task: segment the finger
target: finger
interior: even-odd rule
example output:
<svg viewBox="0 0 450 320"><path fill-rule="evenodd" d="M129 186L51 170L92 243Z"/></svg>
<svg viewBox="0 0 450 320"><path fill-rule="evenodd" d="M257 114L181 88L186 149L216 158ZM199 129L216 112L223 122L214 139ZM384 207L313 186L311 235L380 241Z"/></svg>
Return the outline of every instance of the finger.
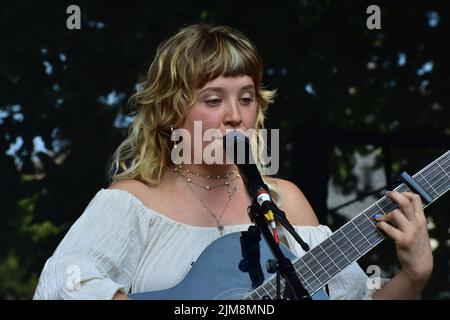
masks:
<svg viewBox="0 0 450 320"><path fill-rule="evenodd" d="M385 195L401 207L400 208L403 213L408 219L408 220L412 221L416 219L415 211L412 202L405 196L401 193L396 191L392 191L388 193Z"/></svg>
<svg viewBox="0 0 450 320"><path fill-rule="evenodd" d="M377 227L381 230L388 236L395 241L399 241L400 240L402 236L402 232L391 225L384 221L382 221L376 223Z"/></svg>
<svg viewBox="0 0 450 320"><path fill-rule="evenodd" d="M395 209L389 213L385 215L375 215L376 222L377 221L384 221L390 223L394 222L393 223L402 231L406 231L411 228L411 223L405 216L400 209Z"/></svg>
<svg viewBox="0 0 450 320"><path fill-rule="evenodd" d="M418 218L425 218L424 211L423 213L423 208L424 206L421 198L418 194L409 192L403 192L403 195L409 199L412 203L414 208L415 214Z"/></svg>

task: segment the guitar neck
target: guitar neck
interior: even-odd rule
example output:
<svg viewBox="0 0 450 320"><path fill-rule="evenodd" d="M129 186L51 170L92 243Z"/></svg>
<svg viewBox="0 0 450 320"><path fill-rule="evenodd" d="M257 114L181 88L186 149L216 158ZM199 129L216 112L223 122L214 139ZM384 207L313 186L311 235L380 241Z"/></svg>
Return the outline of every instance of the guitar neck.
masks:
<svg viewBox="0 0 450 320"><path fill-rule="evenodd" d="M388 198L383 197L361 212L321 243L309 251L293 263L297 274L304 287L311 295L319 290L345 268L357 260L385 239L385 237L375 225L374 215L378 213L387 214L398 206ZM424 207L435 201L450 189L450 150L418 172L413 177L416 182L432 197L432 201ZM249 294L249 298L270 294L273 299L275 295L273 288L277 287L274 277ZM400 192L411 191L405 184L401 184L394 189ZM284 289L284 282L281 287Z"/></svg>

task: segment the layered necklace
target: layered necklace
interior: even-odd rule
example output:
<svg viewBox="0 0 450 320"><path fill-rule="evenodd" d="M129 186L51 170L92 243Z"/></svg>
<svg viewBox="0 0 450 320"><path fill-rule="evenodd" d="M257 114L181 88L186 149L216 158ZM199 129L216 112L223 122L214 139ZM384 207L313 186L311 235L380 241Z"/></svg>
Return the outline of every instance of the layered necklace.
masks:
<svg viewBox="0 0 450 320"><path fill-rule="evenodd" d="M221 236L223 233L224 227L221 221L231 199L237 188L237 179L241 176L237 173L235 176L236 168L235 168L228 173L224 175L219 175L215 176L205 175L198 173L192 171L183 167L182 165L177 165L179 166L174 167L174 172L184 180L187 186L193 194L216 221L218 231L219 231ZM221 187L228 186L227 195L227 200L224 207L218 216L210 209L202 198L198 194L194 189L194 186L201 188L208 191ZM192 179L194 177L200 177L206 179L206 184L201 184L197 182ZM220 183L212 183L214 180Z"/></svg>

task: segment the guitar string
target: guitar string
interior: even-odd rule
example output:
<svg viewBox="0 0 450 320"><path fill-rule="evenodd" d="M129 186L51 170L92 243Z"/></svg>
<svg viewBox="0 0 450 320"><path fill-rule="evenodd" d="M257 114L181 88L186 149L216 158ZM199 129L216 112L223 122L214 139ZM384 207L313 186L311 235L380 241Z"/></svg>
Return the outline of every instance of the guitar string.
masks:
<svg viewBox="0 0 450 320"><path fill-rule="evenodd" d="M351 232L345 233L341 230L336 231L348 235L347 239L341 238L336 241L331 240L326 244L321 244L317 250L309 252L309 256L302 257L302 262L310 270L306 270L304 266L300 265L301 270L297 270L308 285L312 288L315 281L321 285L317 286L320 287L332 278L353 261L362 256L386 237L380 235L378 229L372 228L370 232L366 234L365 238L361 237L369 227L367 223L363 220L367 225L361 230L361 224L355 225ZM341 242L350 242L350 246L343 247ZM318 264L314 263L311 268L311 260L316 260ZM333 247L337 249L330 253L327 252ZM335 252L343 253L336 258ZM330 269L332 268L336 270L333 273ZM318 253L320 249L324 252ZM320 281L325 277L325 281ZM357 242L352 241L356 238ZM310 257L309 261L306 260Z"/></svg>
<svg viewBox="0 0 450 320"><path fill-rule="evenodd" d="M447 166L447 164L450 160L445 159L447 160L441 164L437 161L439 161L448 155L446 153L439 158L417 173L416 175L422 175L420 174L429 168L430 168L434 169L429 173L428 172L427 177L419 177L414 179L419 183L425 181L431 182L433 185L437 182L444 180L438 187L434 186L436 191L440 190L441 187L446 184L445 177L447 175L446 171L449 166ZM375 243L371 243L372 237L374 235L381 235L378 230L378 228L374 229L369 233L368 233L366 238L360 238L354 245L351 241L356 237L352 237L350 236L360 233L364 236L363 232L360 231L365 231L370 225L367 226L363 229L362 230L358 228L358 225L353 221L355 220L361 216L365 216L366 219L365 219L361 222L366 223L368 222L365 220L370 218L365 215L366 211L368 211L377 204L377 203L386 199L387 201L387 198L383 198L379 200L374 204L359 214L353 219L348 223L353 222L354 226L354 228L348 234L351 238L349 240L350 244L354 246L356 250L357 256L360 255L360 256L364 255L365 253L360 254L360 253L356 248L356 246L360 241L365 240L369 240L365 242L369 243L369 247L361 249L363 250L363 253L365 250L369 250L384 239L386 237L382 236L383 237L379 239L379 241ZM324 253L324 254L328 256L324 258L326 259L320 259L320 255L316 257L317 256L314 256L313 252L309 252L310 256L312 256L316 261L320 263L319 259L323 262L325 260L330 260L330 263L329 263L324 266L328 267L328 265L333 264L335 265L338 271L336 274L343 270L339 267L338 263L342 261L342 260L336 261L338 260L333 260L331 256L335 253L339 251L339 249L334 251L330 254L327 254L324 249L321 245L320 245L316 247L321 248ZM319 279L320 278L326 273L328 278L332 279L334 275L330 277L330 275L327 271L327 270L322 267L322 271L323 269L322 275L317 276L318 273L320 273L320 267L322 266L318 265L319 271L315 271L316 275L314 275L314 270L311 270L311 276L303 281L308 282L311 278L316 277L318 281L316 281L320 284L321 284L319 288L323 285ZM379 206L382 211L394 203L390 202L385 206L383 207ZM402 184L395 189L393 190L405 188L409 189L406 185ZM437 174L432 177L432 178L427 180L428 176L437 170ZM441 175L436 181L433 181L435 177L439 175L440 174L439 169L445 174ZM345 250L342 252L345 256L345 253L349 250ZM447 191L443 192L439 192L441 195ZM336 232L340 231L344 226L339 229ZM312 290L312 286L307 283L308 287L309 285ZM372 231L375 231L373 230L377 231L374 234ZM308 262L304 262L305 266ZM370 217L374 216L371 213ZM351 234L355 231L356 231L355 234ZM271 282L270 281L270 280L266 282L267 283ZM298 272L300 271L296 269L297 273ZM273 285L270 283L272 287L273 289ZM325 282L329 281L330 280L326 280ZM432 200L435 201L436 198ZM299 258L296 262L300 260ZM328 240L327 238L325 241ZM271 290L270 287L269 290ZM423 188L426 189L428 188ZM334 245L337 247L335 244ZM347 247L350 248L352 247ZM303 256L302 258L303 261Z"/></svg>
<svg viewBox="0 0 450 320"><path fill-rule="evenodd" d="M332 263L336 266L339 271L339 263L343 261L341 260L333 260L331 256L336 252L339 250L335 250L334 252L327 256L330 256L328 257L323 254L320 254L316 257L313 252L311 252L311 256L316 260L319 262L320 259L322 262L325 260L330 260L331 263L328 263L326 266L330 265ZM363 251L363 254L361 255L359 251L354 252L352 253L357 253L357 257L359 254L360 256L364 255L366 251L372 249L370 248L374 246L378 243L372 243L373 239L373 235L376 235L378 232L373 233L373 232L367 234L369 247L365 248L359 246L358 248ZM317 276L317 275L321 270L319 265L319 271L311 270L316 273L316 277L318 281L316 282L321 283L320 278L325 274L323 271L324 271L328 274L329 274L325 268L320 275ZM356 235L359 236L360 230L356 224L354 223L357 230L356 231ZM355 243L355 250L356 248L358 243L365 239L359 237L359 241ZM441 188L445 183L445 181L439 185L436 189L440 190ZM449 161L446 161L442 163L445 167L446 168L442 171L445 172L447 168L445 164ZM370 210L372 206L363 212L365 218L369 218L364 214L365 212ZM363 214L359 214L358 216L351 220L353 222ZM437 181L445 180L445 174L444 176L438 179ZM308 277L306 281L308 281L315 276L313 274L312 276ZM347 234L351 235L355 235L354 230L352 230L352 232ZM383 237L377 240L379 242L383 240L384 236ZM365 219L362 222L367 224L367 220ZM321 259L320 256L325 256L325 259ZM406 186L402 185L398 187L403 187L407 188ZM349 250L343 250L344 254ZM368 228L367 226L363 229L363 231ZM436 170L434 169L430 172L435 172ZM322 251L324 251L322 244L320 247L322 247ZM423 179L417 179L421 181L418 182L425 180ZM355 237L351 237L352 241ZM350 240L350 242L352 245L353 243ZM440 173L438 169L438 174ZM304 262L305 264L309 262ZM436 182L435 180L433 184ZM372 217L372 213L370 216ZM436 177L436 175L433 176ZM358 225L361 226L361 224ZM385 208L388 206L384 207Z"/></svg>
<svg viewBox="0 0 450 320"><path fill-rule="evenodd" d="M358 236L359 238L358 242L354 243L355 247L358 247L359 249L364 251L366 248L358 246L358 243L365 239L364 238L360 238L358 233L360 233L364 235L364 233L360 231L364 231L372 225L366 223L369 219L369 218L373 216L372 212L368 218L367 213L368 210L369 212L371 208L375 206L375 204L373 205L351 220L354 224L356 228L347 234L351 237L350 240L352 240L355 238L354 235ZM374 245L370 240L374 240L373 239L372 235L376 235L378 232L374 233L372 232L365 234L370 238L366 240L368 240L369 246ZM318 256L314 256L315 259L325 261L323 260L328 260L328 257L325 257L325 259L321 259L320 256L325 254L322 254ZM440 190L445 183L445 181L442 183L437 187L436 188ZM359 217L364 216L363 220L359 222L355 222ZM339 250L336 250L329 254L328 255L332 260L331 256L335 253ZM445 175L443 178L439 178L437 181L445 180ZM386 206L382 208L385 209L390 205L393 203L391 202ZM363 229L359 228L365 224L365 226ZM402 187L407 188L406 186L402 185L398 187ZM335 263L335 264L338 268L339 270L338 263ZM343 253L344 253L348 252L345 249ZM335 260L331 262L337 261L335 262L341 262L336 260ZM378 228L374 229L372 230L378 230ZM380 239L380 240L384 239L384 237ZM329 263L325 266L327 266L331 263ZM448 168L446 165L446 169ZM350 248L352 247L347 247Z"/></svg>
<svg viewBox="0 0 450 320"><path fill-rule="evenodd" d="M330 274L324 267L321 275L317 274L320 273L320 266L318 266L319 270L319 271L312 270L309 268L311 271L311 275L306 281L308 286L312 287L308 282L311 278L316 277L319 284L319 288L325 283L335 276L335 274L339 273L342 269L339 266L339 262L342 262L342 260L336 261L338 260L333 260L332 257L325 252L322 245L321 244L318 248L318 249L322 249L323 253L324 254L320 254L316 257L313 253L315 252L310 252L310 256L318 262L320 263L319 260L323 261L322 262L326 259L330 261L331 262L326 265L326 267L331 264L335 265L338 272L335 272L330 278ZM363 256L366 252L372 248L377 244L382 241L385 237L383 236L380 238L374 243L372 242L373 240L373 235L377 235L379 233L377 232L373 233L372 231L371 233L367 235L366 239L368 240L369 247L365 248L362 249L362 255L357 249L356 251L357 255ZM356 236L359 233L363 234L358 227L358 226L355 221L359 217L363 216L368 219L366 211L369 211L371 207L375 206L373 205L364 211L352 220L357 230L356 231ZM430 173L432 173L436 171L436 169L441 169L444 174L437 181L438 182L440 182L445 179L446 173L446 169L449 167L445 165L448 161L447 160L441 164L445 166L445 168L439 168L435 167ZM323 282L319 280L326 272L328 280L326 280L322 283ZM445 181L438 186L434 188L440 191L441 187L446 184ZM409 190L406 185L401 184L398 189L402 189L405 188ZM426 181L426 180L425 176L424 178L417 179L419 183L420 182ZM361 239L354 245L356 245L363 240L365 239L358 237ZM362 223L366 223L367 224L367 220L363 219ZM440 164L437 162L439 159L433 163L432 164ZM320 259L321 256L325 256L325 259ZM433 179L438 175L434 175L434 177L430 180L435 180ZM344 254L349 250L344 250L343 252ZM306 265L309 263L305 261L304 264ZM442 194L441 195L447 191L444 192L438 192ZM363 229L363 232L366 228L367 230L367 226ZM352 230L352 233L348 233L351 234L356 230ZM420 173L425 170L424 169L419 172ZM374 216L370 213L370 217ZM375 231L379 231L377 227ZM351 237L352 241L355 237ZM440 174L439 170L437 170L439 175ZM388 207L389 206L385 206L384 209ZM433 182L433 184L437 183L434 181ZM436 198L432 201L434 201L438 198ZM337 250L333 252L337 252L339 250ZM392 204L391 202L387 205ZM270 283L272 287L274 286ZM358 248L361 250L361 247ZM349 242L352 244L351 241ZM352 256L351 259L353 260ZM361 224L358 225L361 226ZM430 175L429 173L428 176ZM352 247L347 247L350 248Z"/></svg>
<svg viewBox="0 0 450 320"><path fill-rule="evenodd" d="M327 249L323 249L323 246L317 246L324 252L316 256L312 251L309 256L318 262L326 260L330 262L324 266L327 268L320 269L320 266L310 268L310 263L305 260L303 268L295 268L298 274L303 280L304 285L310 288L310 292L314 293L321 288L339 273L343 269L353 261L355 261L360 257L364 255L385 238L383 235L381 238L376 230L366 237L368 240L368 246L364 247L359 246L359 251L352 251L344 248L342 250L345 257L339 260L326 254ZM267 289L275 295L275 288L273 284L273 279L270 279L267 283L272 287ZM332 264L335 272L333 272L327 267ZM374 240L374 235L378 235L378 239ZM267 291L263 286L262 289L267 292ZM349 263L345 262L344 259L349 261ZM348 260L347 255L350 259L352 261ZM340 264L344 261L344 265ZM333 245L337 248L339 246ZM282 283L282 290L284 286ZM304 267L307 266L308 270ZM321 257L325 257L325 260Z"/></svg>
<svg viewBox="0 0 450 320"><path fill-rule="evenodd" d="M439 191L443 185L445 185L446 180L445 182L446 171L448 167L446 165L448 161L447 160L441 164L446 168L438 168L438 166L436 166L430 173L436 172L436 169L440 169L445 173L440 178L435 181L431 182L434 184L437 182L441 182L441 180L444 180L443 183L439 183L441 184L435 188ZM375 235L379 233L377 232L371 234L368 239L369 247L363 249L363 253L364 252L361 256L365 254L364 250L369 250L374 246L377 244L377 243L372 243L369 241L373 239L372 235ZM375 204L365 210L360 214L351 221L353 221L362 216L363 215L367 218L368 218L364 213L374 206ZM319 289L322 285L320 279L324 274L322 271L322 275L317 276L317 275L320 271L320 268L319 271L315 272L316 274L317 282L320 284ZM313 252L310 252L310 254L318 263L320 259L321 260L324 261L324 260L319 258L320 254L318 257L314 256ZM328 257L330 261L332 263L336 266L339 271L337 272L340 272L338 264L334 262L335 260L331 259L331 257ZM404 188L409 189L403 184L402 184L395 189L400 189ZM441 159L437 159L437 160L430 164L430 166L434 164L437 164L442 165L437 162ZM424 178L417 179L419 183L420 182L426 181L426 180L425 176ZM355 225L356 229L356 236L360 232L356 224ZM306 282L310 280L314 276L314 271L312 271L312 277L307 278ZM429 180L432 181L437 175L438 174L440 174L439 170L438 170L437 174L432 178ZM382 241L384 239L384 235L382 238L378 239L378 243ZM424 168L417 174L415 175L418 175L423 172L426 168ZM392 204L392 202L391 202L386 206L381 209L386 209L388 206ZM357 249L357 251L353 253L357 253L357 256L361 254L359 252ZM365 240L360 238L360 241L354 244L356 245L362 240ZM327 274L328 275L330 274L324 269L323 269ZM344 250L344 254L345 253L349 250ZM328 281L330 280L325 280L325 284ZM352 241L355 237L351 237ZM374 216L371 213L370 217ZM332 278L334 275L331 277L328 276L328 278ZM313 287L307 283L310 287L311 288ZM368 222L365 220L363 220L363 222ZM367 230L367 227L363 229L363 232L366 228ZM446 192L446 191L442 193L441 194L441 195ZM438 198L436 198L432 201L434 201ZM324 251L323 247L321 251ZM325 266L328 266L330 263L329 263ZM378 201L385 200L383 199L382 199ZM337 250L332 253L339 251ZM270 283L272 287L274 286ZM378 231L378 228L375 230ZM355 231L355 230L352 230L352 232ZM350 248L352 247L347 247Z"/></svg>

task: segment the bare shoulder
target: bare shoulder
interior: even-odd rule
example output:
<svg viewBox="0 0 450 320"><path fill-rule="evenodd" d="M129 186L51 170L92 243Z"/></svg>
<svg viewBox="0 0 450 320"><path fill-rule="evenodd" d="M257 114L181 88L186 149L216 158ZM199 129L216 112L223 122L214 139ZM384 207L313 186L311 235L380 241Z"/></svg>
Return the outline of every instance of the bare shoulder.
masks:
<svg viewBox="0 0 450 320"><path fill-rule="evenodd" d="M281 192L282 203L281 204L281 208L286 214L288 219L293 225L308 226L316 226L320 224L315 213L308 201L300 189L293 183L287 180L275 178L270 179L275 182L278 186Z"/></svg>
<svg viewBox="0 0 450 320"><path fill-rule="evenodd" d="M143 183L137 180L133 180L131 179L129 180L123 180L112 183L108 188L109 189L117 189L129 192L139 199L144 202L144 196L148 193L149 187Z"/></svg>

